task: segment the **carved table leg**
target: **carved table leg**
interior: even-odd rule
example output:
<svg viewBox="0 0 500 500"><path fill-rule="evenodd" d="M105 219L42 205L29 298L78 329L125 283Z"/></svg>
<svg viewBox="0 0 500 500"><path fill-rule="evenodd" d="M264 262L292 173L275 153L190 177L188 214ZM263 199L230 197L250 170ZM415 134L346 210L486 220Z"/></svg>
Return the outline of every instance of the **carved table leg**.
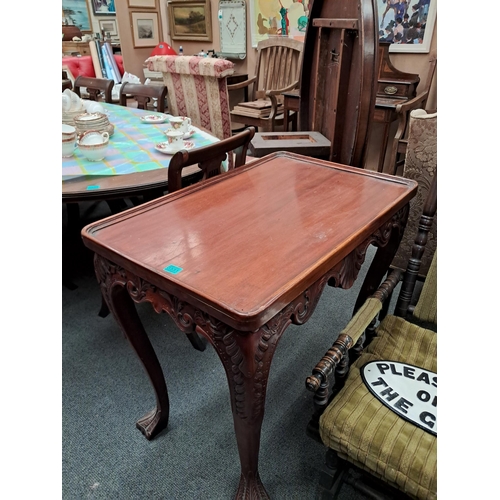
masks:
<svg viewBox="0 0 500 500"><path fill-rule="evenodd" d="M164 375L156 355L139 317L134 303L126 287L127 282L121 278L119 274L113 273L110 269L106 270L107 261L96 256L95 261L96 273L108 305L115 319L131 344L142 363L153 386L156 398L156 408L151 411L137 421L136 426L145 436L149 440L167 427L169 416L169 404L168 393Z"/></svg>
<svg viewBox="0 0 500 500"><path fill-rule="evenodd" d="M229 386L234 425L241 467L241 473L238 489L235 498L241 500L260 499L270 499L260 479L258 469L258 459L260 444L261 429L263 418L268 376L271 362L279 338L284 329L269 331L266 326L253 333L245 332L237 332L222 324L209 322L203 329L203 333L210 339L222 362L227 376Z"/></svg>

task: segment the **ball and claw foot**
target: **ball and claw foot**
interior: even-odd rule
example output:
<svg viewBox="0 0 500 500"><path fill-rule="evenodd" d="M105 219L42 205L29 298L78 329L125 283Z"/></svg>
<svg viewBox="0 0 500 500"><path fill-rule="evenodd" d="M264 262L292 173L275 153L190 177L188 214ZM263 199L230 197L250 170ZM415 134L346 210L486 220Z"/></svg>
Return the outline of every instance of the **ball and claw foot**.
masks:
<svg viewBox="0 0 500 500"><path fill-rule="evenodd" d="M162 412L158 411L156 408L149 412L141 418L136 422L136 426L148 440L152 439L168 426L168 414L166 417L162 416Z"/></svg>

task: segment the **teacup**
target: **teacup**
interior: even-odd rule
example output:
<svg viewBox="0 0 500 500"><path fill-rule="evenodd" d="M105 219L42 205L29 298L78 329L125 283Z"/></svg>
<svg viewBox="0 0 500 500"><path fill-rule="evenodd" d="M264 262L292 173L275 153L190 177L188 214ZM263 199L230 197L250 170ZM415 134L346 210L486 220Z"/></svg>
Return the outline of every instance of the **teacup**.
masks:
<svg viewBox="0 0 500 500"><path fill-rule="evenodd" d="M69 157L73 156L76 146L76 136L73 137L68 139L62 139L62 157Z"/></svg>
<svg viewBox="0 0 500 500"><path fill-rule="evenodd" d="M184 133L183 131L174 129L169 129L165 134L167 138L171 151L178 151L184 147L184 140L183 142Z"/></svg>
<svg viewBox="0 0 500 500"><path fill-rule="evenodd" d="M71 106L71 101L70 97L66 94L62 94L62 110L63 112L67 112L70 110Z"/></svg>
<svg viewBox="0 0 500 500"><path fill-rule="evenodd" d="M178 130L180 130L185 134L189 132L191 125L191 119L188 117L179 116L177 117L173 117L169 118L169 122L172 128Z"/></svg>
<svg viewBox="0 0 500 500"><path fill-rule="evenodd" d="M104 113L105 111L104 107L100 103L93 101L89 101L89 104L85 106L87 114L88 113Z"/></svg>
<svg viewBox="0 0 500 500"><path fill-rule="evenodd" d="M89 130L79 135L77 143L80 150L89 161L100 161L105 158L109 142L109 132L102 132L95 130Z"/></svg>
<svg viewBox="0 0 500 500"><path fill-rule="evenodd" d="M76 129L75 127L68 124L63 123L62 126L62 141L66 140L73 139L73 142L76 138Z"/></svg>

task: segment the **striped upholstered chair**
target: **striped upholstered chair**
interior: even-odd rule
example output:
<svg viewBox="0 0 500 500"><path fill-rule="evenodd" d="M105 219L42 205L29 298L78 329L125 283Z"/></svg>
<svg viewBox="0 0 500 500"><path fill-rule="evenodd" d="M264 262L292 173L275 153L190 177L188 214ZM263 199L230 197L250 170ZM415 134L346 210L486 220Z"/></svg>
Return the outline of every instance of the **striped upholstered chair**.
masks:
<svg viewBox="0 0 500 500"><path fill-rule="evenodd" d="M416 306L413 306L419 269L427 240L437 205L436 180L434 176L426 199L409 261L403 279L394 314L386 315L376 327L374 339L363 349L365 331L371 328L382 309L382 305L399 282L399 272L395 268L379 288L358 311L307 379L306 387L315 393L315 413L308 427L308 434L328 447L326 463L321 475L322 498L334 498L344 480L373 498L381 498L377 491L386 490L390 498L408 498L422 500L435 500L437 496L437 295L437 249L434 255ZM329 382L333 375L334 382L330 392Z"/></svg>
<svg viewBox="0 0 500 500"><path fill-rule="evenodd" d="M149 70L163 73L164 82L168 90L167 96L169 113L176 116L190 116L193 125L205 128L221 140L231 136L230 107L227 86L227 77L234 73L234 64L229 60L206 57L167 55L149 57L146 61Z"/></svg>

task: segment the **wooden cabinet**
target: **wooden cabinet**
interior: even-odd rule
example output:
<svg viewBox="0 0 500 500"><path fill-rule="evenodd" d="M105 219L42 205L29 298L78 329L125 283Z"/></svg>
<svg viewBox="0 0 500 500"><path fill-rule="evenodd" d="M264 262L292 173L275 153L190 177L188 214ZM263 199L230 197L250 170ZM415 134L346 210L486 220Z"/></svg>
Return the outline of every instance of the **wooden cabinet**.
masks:
<svg viewBox="0 0 500 500"><path fill-rule="evenodd" d="M71 55L75 53L78 53L83 56L86 55L91 55L89 46L88 42L62 41L62 53L65 55Z"/></svg>

